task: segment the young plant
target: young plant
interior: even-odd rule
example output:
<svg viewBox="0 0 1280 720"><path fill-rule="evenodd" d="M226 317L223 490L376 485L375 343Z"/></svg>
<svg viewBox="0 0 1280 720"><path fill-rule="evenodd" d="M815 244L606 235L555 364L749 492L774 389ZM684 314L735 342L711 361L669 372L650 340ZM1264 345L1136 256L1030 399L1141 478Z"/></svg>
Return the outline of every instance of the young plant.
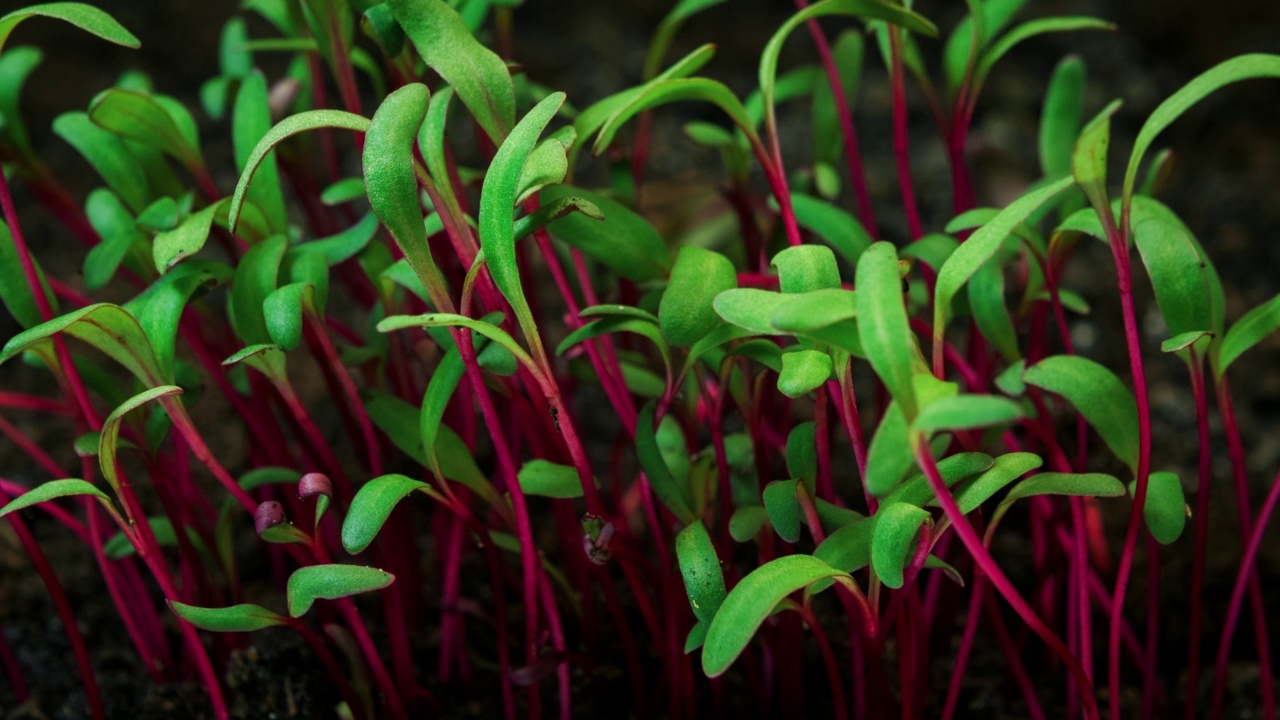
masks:
<svg viewBox="0 0 1280 720"><path fill-rule="evenodd" d="M1157 198L1169 155L1142 166L1157 136L1200 99L1230 82L1280 75L1280 56L1243 55L1205 72L1159 106L1141 128L1116 198L1107 176L1113 102L1084 124L1084 62L1067 58L1049 79L1038 147L1043 177L1003 208L978 207L983 178L968 165L967 140L981 89L999 81L997 62L1038 33L1112 29L1099 18L1045 18L1014 24L1024 1L976 0L946 39L919 11L880 0L803 1L761 49L757 88L745 99L702 71L716 50L708 44L667 65L672 40L693 13L726 13L717 0L681 0L653 33L640 84L588 104L538 84L511 50L518 11L489 0L254 1L224 27L218 72L200 89L203 116L230 121L232 158L206 156L194 112L132 72L53 125L102 180L79 206L29 140L18 99L39 52L3 45L16 25L32 16L63 20L117 45L140 42L105 13L75 2L38 5L0 16L0 300L19 327L0 352L50 373L57 397L0 389L0 430L50 482L0 481L1 509L55 604L95 719L121 712L101 691L74 604L29 528L37 506L85 544L149 681L197 680L216 718L231 717L229 656L276 627L296 633L338 696L327 717L400 718L446 712L460 696L503 718L613 714L629 706L641 717L743 713L918 718L962 714L969 660L991 637L1028 716L1102 717L1149 716L1179 707L1198 718L1213 446L1206 379L1211 379L1231 463L1243 549L1213 667L1208 716L1220 717L1235 627L1249 591L1265 717L1275 717L1265 603L1255 559L1280 494L1279 477L1255 517L1227 369L1280 325L1280 298L1227 325L1222 281L1192 231ZM655 116L686 100L712 105L720 120L686 124L689 141L717 149L724 162L724 189L686 236L660 233L643 202ZM1141 343L1134 298L1136 248L1169 337L1160 348L1186 364L1197 420L1198 482L1191 512L1177 470L1155 461L1147 371L1159 356ZM1114 267L1129 364L1126 375L1075 352L1068 314L1088 307L1062 280L1087 237L1106 242ZM853 118L868 42L880 49L891 92L894 166L907 237L894 243L877 223L892 200L873 191ZM916 199L908 133L908 76L928 103L950 163L953 217L925 217ZM1191 548L1186 693L1159 666L1161 546ZM46 274L26 238L10 182L21 183L86 249L81 279ZM781 103L810 101L813 156L783 157ZM9 414L74 432L78 469L65 466ZM819 63L780 71L782 48L805 24ZM0 655L17 701L40 691L0 634ZM1139 554L1147 561L1145 628L1126 599ZM1008 572L996 531L1028 547L1029 570ZM1071 688L1062 708L1044 706L1041 693L1061 676ZM1129 514L1123 529L1106 523L1106 505ZM577 184L604 163L606 187ZM828 40L832 19L854 29Z"/></svg>

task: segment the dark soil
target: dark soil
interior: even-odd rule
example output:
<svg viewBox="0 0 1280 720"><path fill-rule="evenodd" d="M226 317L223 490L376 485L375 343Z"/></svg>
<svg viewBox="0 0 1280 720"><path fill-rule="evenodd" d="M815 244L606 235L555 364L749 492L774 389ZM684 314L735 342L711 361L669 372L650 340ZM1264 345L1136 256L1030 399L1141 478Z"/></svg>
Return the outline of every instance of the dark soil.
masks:
<svg viewBox="0 0 1280 720"><path fill-rule="evenodd" d="M1115 154L1123 158L1149 110L1194 75L1223 59L1246 51L1280 52L1280 4L1245 0L1147 2L1033 2L1034 13L1094 14L1117 21L1119 33L1041 37L1016 50L996 69L980 103L970 147L982 204L1004 203L1039 174L1034 151L1041 96L1054 63L1070 51L1083 55L1089 67L1090 113L1119 96L1126 102L1113 124ZM1166 132L1160 143L1175 149L1175 171L1163 196L1205 244L1225 282L1230 320L1280 291L1274 272L1280 264L1280 157L1280 90L1274 82L1254 82L1219 92ZM57 113L82 108L126 67L146 68L160 89L197 107L197 86L216 65L217 37L234 4L175 0L164 3L99 2L143 40L138 54L111 47L51 22L30 22L8 44L36 44L47 54L24 99L27 126L51 167L80 198L94 185L87 168L47 127ZM516 12L517 56L544 85L567 90L579 106L638 81L648 34L671 4L649 0L621 3L530 1ZM40 515L27 516L75 606L112 718L202 718L210 715L200 686L151 684L112 608L88 550ZM0 683L0 720L85 719L89 712L64 633L46 593L8 526L0 526L0 632L17 653L34 695L19 705L7 683ZM261 632L235 650L225 679L235 718L324 718L336 692L291 632ZM700 112L683 107L658 114L645 207L668 233L678 233L715 191L719 160L690 146L679 127ZM718 57L705 71L745 95L754 82L756 54L793 6L777 1L724 5L688 23L670 52L674 58L703 42L718 43ZM1240 423L1246 435L1254 507L1258 507L1280 460L1280 345L1272 338L1233 369ZM1177 470L1194 504L1194 416L1184 368L1173 358L1149 363L1158 469ZM1083 247L1067 283L1094 307L1073 329L1079 350L1127 373L1114 286L1105 249ZM870 58L857 116L883 232L888 238L905 238L892 170L887 88L879 61ZM1206 656L1214 646L1240 553L1225 448L1218 448L1206 586ZM1161 667L1170 711L1180 710L1190 543L1182 542L1163 552ZM970 666L961 717L1014 718L1026 716L994 644L980 641ZM950 190L940 144L917 95L913 129L913 165L927 223L937 228L948 218ZM22 206L24 222L45 264L62 277L75 276L83 255L39 208ZM1227 718L1257 718L1257 672L1247 616L1236 637ZM598 668L575 679L584 692L583 716L622 716L615 699L628 693L619 668ZM488 717L496 713L496 688L440 689L449 716ZM69 468L76 467L69 428L21 426ZM53 395L42 374L14 363L0 369L0 385ZM0 469L7 479L30 485L43 476L8 444L0 444ZM1273 529L1258 563L1264 589L1280 583L1280 529ZM1140 287L1147 350L1153 357L1164 335L1147 287ZM1033 664L1050 717L1063 700L1059 671ZM808 152L807 128L800 124L784 151L799 164ZM1021 540L1012 536L995 554L1017 575ZM1145 605L1145 568L1135 567L1130 618ZM784 65L810 59L808 40L795 39L784 54ZM929 703L939 703L950 661L937 662ZM213 156L226 125L209 125L205 136ZM921 11L950 27L942 3L930 2ZM414 651L431 654L434 642L428 633ZM1107 520L1116 539L1124 520L1118 515ZM16 331L0 316L0 337Z"/></svg>

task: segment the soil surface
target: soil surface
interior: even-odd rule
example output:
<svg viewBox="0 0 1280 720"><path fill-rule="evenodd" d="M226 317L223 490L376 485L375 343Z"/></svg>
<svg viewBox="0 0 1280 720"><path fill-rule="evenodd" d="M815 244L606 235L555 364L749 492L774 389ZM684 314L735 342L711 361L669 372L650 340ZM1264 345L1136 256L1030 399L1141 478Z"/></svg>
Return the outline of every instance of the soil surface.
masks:
<svg viewBox="0 0 1280 720"><path fill-rule="evenodd" d="M1088 115L1116 97L1126 101L1113 123L1113 155L1124 158L1142 121L1155 105L1200 71L1243 52L1280 52L1280 2L1117 1L1033 2L1030 15L1093 14L1116 21L1119 32L1042 37L1022 45L997 66L979 104L970 146L980 204L1004 204L1039 175L1034 149L1043 90L1054 64L1072 51L1084 57L1089 71ZM1273 81L1255 81L1216 93L1167 131L1156 146L1175 149L1174 170L1161 199L1174 208L1205 245L1226 285L1228 322L1280 291L1280 142L1280 86ZM114 48L50 21L25 23L8 42L43 47L46 57L23 100L25 121L42 155L78 198L96 184L82 161L48 130L53 116L83 107L126 68L145 69L158 88L198 108L198 85L217 64L217 35L236 4L174 0L165 3L99 2L143 40L140 53ZM578 107L638 81L649 33L667 11L670 2L529 1L515 11L516 56L542 85L565 90ZM71 596L113 718L197 718L209 716L201 688L178 683L156 687L146 679L86 549L43 516L31 515L32 528ZM0 720L84 719L89 715L67 642L44 589L9 528L0 526L0 628L32 685L32 699L19 705L8 682L0 681ZM226 683L236 718L323 718L335 691L290 632L267 630L235 649ZM667 234L678 234L716 192L719 158L692 146L679 131L688 119L719 119L696 108L684 106L658 113L644 204ZM691 20L675 41L669 60L707 41L718 44L717 58L704 71L744 95L753 87L757 53L794 5L775 1L727 3ZM1232 374L1248 455L1254 507L1258 507L1280 463L1280 346L1274 337L1235 365ZM906 238L891 157L888 86L879 59L869 57L856 117L884 236ZM1094 308L1072 329L1079 351L1128 374L1108 253L1100 246L1082 248L1066 283ZM1179 472L1194 504L1195 417L1184 367L1173 358L1149 362L1158 467ZM1206 586L1207 648L1214 647L1240 553L1225 448L1218 447ZM1182 542L1162 553L1161 647L1178 649L1161 658L1169 710L1178 711L1190 565L1189 543ZM950 189L943 149L918 93L913 90L912 161L927 227L940 228L949 217ZM966 715L1006 719L1026 716L994 647L980 643L968 671ZM60 278L75 277L83 251L16 187L23 222L42 260ZM1257 718L1257 673L1247 616L1237 635L1227 718ZM13 420L68 468L77 468L70 428L40 426L16 414ZM1271 530L1258 564L1271 607L1280 601L1280 530L1279 525ZM9 443L0 443L0 476L28 486L44 476ZM54 395L43 374L13 363L0 369L0 386ZM803 118L784 114L785 154L802 165L810 144ZM1165 335L1144 281L1139 281L1139 309L1152 357ZM458 716L491 716L493 694L446 697ZM226 123L202 125L210 156L226 157ZM996 555L1017 578L1021 538L1008 532ZM599 680L585 708L609 708L606 688L625 686L616 674ZM787 45L782 67L811 61L811 44L799 37ZM1130 617L1146 604L1145 568L1135 568ZM954 22L941 2L924 2L919 9L946 29ZM1050 717L1063 690L1042 687ZM17 332L7 317L0 316L0 338ZM1107 518L1112 537L1118 539L1123 516ZM948 662L937 663L933 679L949 676ZM253 23L250 34L267 36L266 26ZM224 167L220 185L235 183Z"/></svg>

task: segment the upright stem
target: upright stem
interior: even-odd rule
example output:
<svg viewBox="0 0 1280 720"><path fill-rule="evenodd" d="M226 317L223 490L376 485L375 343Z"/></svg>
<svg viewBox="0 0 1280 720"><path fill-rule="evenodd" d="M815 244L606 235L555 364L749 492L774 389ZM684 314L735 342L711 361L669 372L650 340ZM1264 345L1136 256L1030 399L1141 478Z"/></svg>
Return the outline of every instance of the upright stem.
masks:
<svg viewBox="0 0 1280 720"><path fill-rule="evenodd" d="M900 31L896 26L889 25L892 66L890 70L893 96L893 135L894 151L897 162L898 178L911 240L919 239L923 233L913 186L910 166L905 87L905 74L903 64Z"/></svg>
<svg viewBox="0 0 1280 720"><path fill-rule="evenodd" d="M1120 677L1120 630L1123 617L1123 606L1131 574L1138 537L1142 529L1142 520L1148 484L1151 442L1151 430L1149 401L1141 352L1140 337L1132 295L1132 276L1127 238L1116 228L1109 209L1103 207L1100 215L1107 232L1117 272L1117 283L1121 301L1126 340L1137 405L1139 429L1139 455L1136 473L1136 488L1129 518L1112 601L1108 642L1109 680L1109 711L1112 720L1119 720L1121 692Z"/></svg>
<svg viewBox="0 0 1280 720"><path fill-rule="evenodd" d="M992 584L1019 615L1030 629L1037 634L1066 665L1068 670L1077 682L1085 707L1087 719L1098 720L1099 713L1092 685L1076 657L1072 655L1055 633L1041 620L1016 590L987 551L959 508L941 476L927 443L920 441L915 452L917 460L945 514L976 564L989 577Z"/></svg>
<svg viewBox="0 0 1280 720"><path fill-rule="evenodd" d="M1203 366L1194 355L1188 365L1196 412L1199 455L1195 522L1195 533L1190 595L1189 643L1187 673L1186 720L1195 720L1198 700L1203 602L1203 582L1208 530L1208 517L1211 482L1211 445L1206 390Z"/></svg>

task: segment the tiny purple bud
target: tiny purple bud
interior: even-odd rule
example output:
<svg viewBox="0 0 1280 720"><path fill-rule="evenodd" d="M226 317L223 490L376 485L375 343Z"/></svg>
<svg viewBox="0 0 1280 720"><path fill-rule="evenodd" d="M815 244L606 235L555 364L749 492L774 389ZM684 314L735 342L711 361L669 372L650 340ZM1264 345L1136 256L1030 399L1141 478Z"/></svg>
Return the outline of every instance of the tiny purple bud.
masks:
<svg viewBox="0 0 1280 720"><path fill-rule="evenodd" d="M604 565L608 563L612 556L610 549L610 542L616 531L615 526L610 522L604 522L593 535L589 526L583 533L583 549L589 560L598 565Z"/></svg>
<svg viewBox="0 0 1280 720"><path fill-rule="evenodd" d="M285 522L285 518L283 506L278 501L265 501L260 504L255 513L255 530L260 535L277 526Z"/></svg>
<svg viewBox="0 0 1280 720"><path fill-rule="evenodd" d="M330 478L325 474L316 472L312 472L302 476L298 484L298 495L300 499L305 499L317 495L322 495L332 498L332 484Z"/></svg>

